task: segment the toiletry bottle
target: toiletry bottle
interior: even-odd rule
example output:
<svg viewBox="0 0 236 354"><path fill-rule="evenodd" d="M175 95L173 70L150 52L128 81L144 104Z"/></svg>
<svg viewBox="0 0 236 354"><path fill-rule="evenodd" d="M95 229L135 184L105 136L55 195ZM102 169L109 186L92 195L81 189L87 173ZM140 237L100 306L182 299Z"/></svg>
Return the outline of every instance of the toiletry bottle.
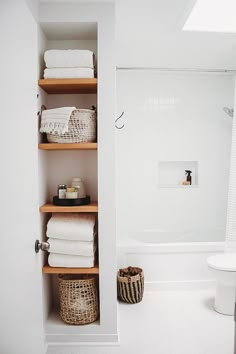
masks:
<svg viewBox="0 0 236 354"><path fill-rule="evenodd" d="M187 183L188 181L191 186L192 183L192 179L191 175L192 171L188 170L185 170L185 174L187 175L186 179Z"/></svg>
<svg viewBox="0 0 236 354"><path fill-rule="evenodd" d="M78 194L78 198L85 198L86 196L85 187L83 182L80 177L73 177L72 180L71 186L77 189Z"/></svg>
<svg viewBox="0 0 236 354"><path fill-rule="evenodd" d="M57 192L59 200L60 199L65 199L66 197L66 184L59 184L58 187Z"/></svg>

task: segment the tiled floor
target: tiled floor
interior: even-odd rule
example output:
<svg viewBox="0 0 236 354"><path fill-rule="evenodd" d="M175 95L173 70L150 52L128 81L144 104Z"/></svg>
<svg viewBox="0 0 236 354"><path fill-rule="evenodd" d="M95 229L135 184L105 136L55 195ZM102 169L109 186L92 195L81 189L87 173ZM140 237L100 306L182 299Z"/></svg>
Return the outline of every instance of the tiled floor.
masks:
<svg viewBox="0 0 236 354"><path fill-rule="evenodd" d="M124 354L129 353L144 354L233 354L234 328L234 324L233 317L221 315L213 311L213 291L171 291L167 292L161 291L153 293L146 293L142 302L136 305L120 304L120 336L121 346L112 348L93 348L81 350L80 354Z"/></svg>
<svg viewBox="0 0 236 354"><path fill-rule="evenodd" d="M216 313L213 309L213 291L209 290L195 291L162 291L150 293L146 293L142 302L134 305L122 304L119 305L120 313L120 346L108 347L82 347L74 353L83 354L233 354L234 350L234 323L233 316L226 316Z"/></svg>

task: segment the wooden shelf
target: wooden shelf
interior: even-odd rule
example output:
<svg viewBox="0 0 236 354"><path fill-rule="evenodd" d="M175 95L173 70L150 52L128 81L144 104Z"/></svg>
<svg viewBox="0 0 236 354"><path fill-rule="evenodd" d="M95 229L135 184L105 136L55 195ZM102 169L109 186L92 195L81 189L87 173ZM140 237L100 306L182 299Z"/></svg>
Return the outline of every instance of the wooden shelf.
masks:
<svg viewBox="0 0 236 354"><path fill-rule="evenodd" d="M40 207L40 211L44 213L53 212L94 212L98 212L98 203L96 202L92 202L88 205L74 206L58 206L54 205L51 203L47 203L43 205Z"/></svg>
<svg viewBox="0 0 236 354"><path fill-rule="evenodd" d="M52 267L48 265L45 265L43 268L43 273L48 274L87 274L99 274L99 269L98 265L96 265L92 268L72 268L56 267Z"/></svg>
<svg viewBox="0 0 236 354"><path fill-rule="evenodd" d="M97 143L60 143L62 144L56 143L41 143L37 145L40 150L97 150Z"/></svg>
<svg viewBox="0 0 236 354"><path fill-rule="evenodd" d="M88 93L92 94L93 93L97 93L97 79L95 78L86 78L82 79L39 79L38 84L46 93L51 94L72 94L83 93L87 94Z"/></svg>

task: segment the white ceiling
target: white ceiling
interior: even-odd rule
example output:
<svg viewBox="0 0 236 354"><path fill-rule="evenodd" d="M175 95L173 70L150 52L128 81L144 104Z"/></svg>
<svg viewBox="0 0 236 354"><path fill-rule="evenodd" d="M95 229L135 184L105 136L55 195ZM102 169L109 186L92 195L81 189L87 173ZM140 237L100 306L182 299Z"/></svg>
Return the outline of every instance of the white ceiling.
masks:
<svg viewBox="0 0 236 354"><path fill-rule="evenodd" d="M196 1L194 0L116 0L116 28L117 62L120 67L130 63L133 65L142 66L146 65L164 67L182 67L229 68L236 68L236 34L228 33L192 32L182 30L183 26L189 15Z"/></svg>
<svg viewBox="0 0 236 354"><path fill-rule="evenodd" d="M120 28L124 22L126 28L129 22L129 31L126 35L136 34L136 36L147 37L155 33L157 36L165 33L177 33L181 31L197 0L37 0L41 3L72 3L76 4L85 3L92 3L107 2L114 3L116 7L117 29L118 33L123 31ZM236 1L234 0L218 0L217 3L223 2L227 9L227 1ZM212 18L214 15L214 6L212 9ZM222 17L222 22L225 23L226 19ZM225 17L228 12L224 12Z"/></svg>
<svg viewBox="0 0 236 354"><path fill-rule="evenodd" d="M145 33L147 28L152 28L158 31L171 32L177 30L182 29L182 26L191 10L196 0L127 0L116 0L116 15L120 22L122 19L130 21L130 28L133 24L138 23L139 28Z"/></svg>
<svg viewBox="0 0 236 354"><path fill-rule="evenodd" d="M76 4L85 3L92 3L107 2L114 3L119 14L121 9L125 11L126 19L128 19L132 27L132 22L140 18L140 27L144 31L147 24L146 19L149 23L154 21L158 28L164 26L166 30L166 27L174 25L181 17L181 20L185 20L190 12L196 0L39 0L39 3L72 3Z"/></svg>

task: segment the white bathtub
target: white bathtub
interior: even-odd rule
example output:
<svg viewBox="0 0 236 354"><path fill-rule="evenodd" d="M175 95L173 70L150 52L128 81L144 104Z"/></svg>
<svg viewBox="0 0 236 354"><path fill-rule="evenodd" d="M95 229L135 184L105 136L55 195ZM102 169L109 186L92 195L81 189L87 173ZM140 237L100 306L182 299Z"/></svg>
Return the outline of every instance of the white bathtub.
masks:
<svg viewBox="0 0 236 354"><path fill-rule="evenodd" d="M216 242L203 241L208 237L196 233L182 232L158 231L160 232L146 232L140 233L118 244L118 264L119 268L130 266L138 266L143 268L145 276L145 290L175 289L204 288L215 285L215 280L210 270L207 266L206 259L213 254L222 253L224 248L224 242L216 239L222 239L221 233L216 231L215 234Z"/></svg>

